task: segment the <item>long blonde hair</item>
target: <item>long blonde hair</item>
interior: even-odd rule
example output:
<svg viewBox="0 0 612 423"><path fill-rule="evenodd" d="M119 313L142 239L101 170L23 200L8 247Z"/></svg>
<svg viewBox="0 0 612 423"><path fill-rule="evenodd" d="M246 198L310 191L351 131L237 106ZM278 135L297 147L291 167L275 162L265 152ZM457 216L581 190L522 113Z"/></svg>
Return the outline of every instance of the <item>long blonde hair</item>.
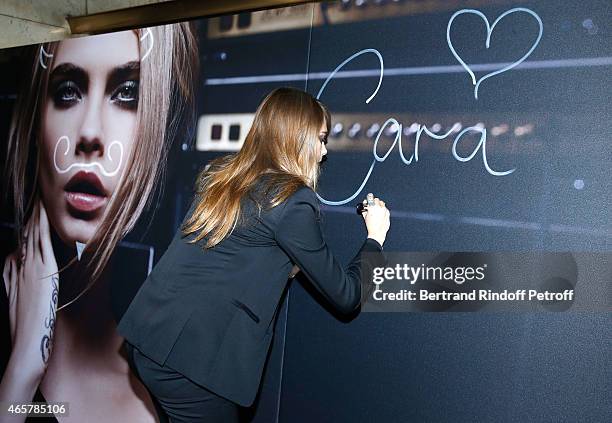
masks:
<svg viewBox="0 0 612 423"><path fill-rule="evenodd" d="M137 115L137 129L132 152L116 189L113 193L105 210L103 219L92 238L88 241L78 266L90 283L70 303L89 289L102 273L119 241L133 228L144 209L151 204L152 194L156 189L159 181L163 181L169 147L180 122L184 123L184 111L193 110L194 87L197 70L197 43L190 23L181 23L133 30L140 41L141 58L151 40L146 40L147 33L155 39L155 46L148 54L147 59L140 62L140 85ZM13 194L18 252L24 241L22 231L26 220L40 196L38 189L39 158L38 153L42 135L42 114L53 58L44 68L39 62L53 56L61 41L32 46L27 76L14 110L9 134L6 175L5 179L6 191ZM64 268L76 262L74 258Z"/></svg>
<svg viewBox="0 0 612 423"><path fill-rule="evenodd" d="M266 96L255 112L254 120L241 149L238 153L221 157L211 161L210 166L199 174L195 185L196 197L194 210L181 227L184 236L198 232L190 242L198 242L209 234L210 236L203 248L212 248L232 232L240 218L242 196L248 193L262 173L269 173L265 187L267 192L275 192L267 207L275 207L284 201L300 187L307 186L316 191L319 174L319 159L316 148L321 126L325 124L329 133L330 115L328 109L320 102L307 93L298 89L284 87L276 89Z"/></svg>

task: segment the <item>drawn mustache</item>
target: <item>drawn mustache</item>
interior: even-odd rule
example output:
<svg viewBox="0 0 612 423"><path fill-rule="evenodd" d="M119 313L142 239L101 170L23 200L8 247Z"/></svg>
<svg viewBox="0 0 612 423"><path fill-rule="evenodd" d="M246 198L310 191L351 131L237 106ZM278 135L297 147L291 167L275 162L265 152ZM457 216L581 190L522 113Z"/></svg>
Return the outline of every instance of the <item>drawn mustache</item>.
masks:
<svg viewBox="0 0 612 423"><path fill-rule="evenodd" d="M55 168L59 174L67 173L74 168L91 169L98 168L103 175L109 177L116 175L119 171L121 167L124 153L122 142L116 140L112 141L108 147L106 156L110 162L116 162L111 155L111 152L115 146L119 148L119 157L117 167L113 170L108 170L101 164L97 162L85 163L78 163L78 162L70 164L67 168L61 168L57 162L57 155L60 144L65 141L66 147L63 155L66 156L69 152L71 143L68 136L61 136L58 140L54 149L53 158Z"/></svg>

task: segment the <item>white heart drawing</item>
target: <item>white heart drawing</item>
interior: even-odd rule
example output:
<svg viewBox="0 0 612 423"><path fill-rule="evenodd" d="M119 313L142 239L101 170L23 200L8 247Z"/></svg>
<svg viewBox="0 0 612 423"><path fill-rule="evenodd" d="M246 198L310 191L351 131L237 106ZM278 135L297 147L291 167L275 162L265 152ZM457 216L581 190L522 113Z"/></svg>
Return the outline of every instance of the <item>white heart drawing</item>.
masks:
<svg viewBox="0 0 612 423"><path fill-rule="evenodd" d="M450 19L447 26L447 43L452 53L459 62L471 76L474 87L474 94L476 99L478 99L478 88L483 81L491 77L511 69L523 62L534 50L540 41L543 31L543 24L541 18L533 11L526 8L519 7L510 9L502 14L490 25L486 16L480 11L473 9L463 9L454 13ZM491 34L496 25L501 19L510 14L517 12L522 12L527 13L535 18L539 26L539 35L526 54L522 56L519 60L498 70L485 75L477 81L473 72L457 53L450 39L450 31L452 23L457 16L468 13L477 15L484 20L487 27L487 34L485 46L488 49L490 45L490 40Z"/></svg>

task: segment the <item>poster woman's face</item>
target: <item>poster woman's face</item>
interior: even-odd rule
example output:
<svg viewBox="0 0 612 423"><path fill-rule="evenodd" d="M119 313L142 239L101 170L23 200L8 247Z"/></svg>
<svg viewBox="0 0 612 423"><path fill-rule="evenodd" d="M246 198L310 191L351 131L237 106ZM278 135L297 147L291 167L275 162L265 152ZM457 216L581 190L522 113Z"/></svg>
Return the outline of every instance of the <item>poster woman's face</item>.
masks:
<svg viewBox="0 0 612 423"><path fill-rule="evenodd" d="M60 43L54 55L50 72L48 88L43 104L40 189L51 224L65 244L74 245L75 241L86 242L91 238L101 221L110 197L117 187L126 162L130 158L135 134L138 100L140 55L137 35L132 30L97 36L65 40Z"/></svg>

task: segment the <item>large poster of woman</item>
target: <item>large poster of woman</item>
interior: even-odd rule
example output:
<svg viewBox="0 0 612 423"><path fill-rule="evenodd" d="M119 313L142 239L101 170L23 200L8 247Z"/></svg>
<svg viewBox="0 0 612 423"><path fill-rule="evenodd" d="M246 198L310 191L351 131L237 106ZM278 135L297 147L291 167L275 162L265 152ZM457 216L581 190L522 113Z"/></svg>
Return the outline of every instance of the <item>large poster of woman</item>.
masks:
<svg viewBox="0 0 612 423"><path fill-rule="evenodd" d="M193 110L194 81L197 70L197 46L193 28L188 22L65 40L27 47L26 65L21 76L22 88L16 100L7 141L3 207L11 208L14 218L13 237L9 255L2 258L6 302L2 308L11 338L1 340L11 346L0 385L0 401L40 401L69 403L70 421L159 421L155 405L144 387L130 370L112 312L110 287L117 274L114 255L118 242L133 228L163 180L168 151L180 126L188 122ZM16 421L24 421L24 414L15 416Z"/></svg>

